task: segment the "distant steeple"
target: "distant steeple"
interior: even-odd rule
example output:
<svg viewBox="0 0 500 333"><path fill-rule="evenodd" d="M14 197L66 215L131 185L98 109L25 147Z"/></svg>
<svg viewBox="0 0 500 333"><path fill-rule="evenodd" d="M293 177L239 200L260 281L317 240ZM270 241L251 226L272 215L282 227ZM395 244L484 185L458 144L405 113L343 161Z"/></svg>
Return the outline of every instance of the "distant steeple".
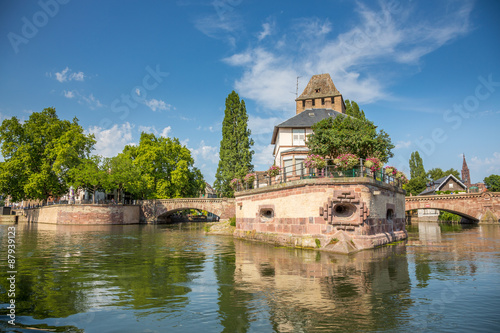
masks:
<svg viewBox="0 0 500 333"><path fill-rule="evenodd" d="M468 187L472 186L471 185L470 174L469 169L466 162L465 155L464 153L463 155L463 163L461 173L462 182Z"/></svg>
<svg viewBox="0 0 500 333"><path fill-rule="evenodd" d="M323 74L313 75L302 93L296 100L296 115L307 109L331 109L345 114L345 104L342 95L335 86L329 74Z"/></svg>

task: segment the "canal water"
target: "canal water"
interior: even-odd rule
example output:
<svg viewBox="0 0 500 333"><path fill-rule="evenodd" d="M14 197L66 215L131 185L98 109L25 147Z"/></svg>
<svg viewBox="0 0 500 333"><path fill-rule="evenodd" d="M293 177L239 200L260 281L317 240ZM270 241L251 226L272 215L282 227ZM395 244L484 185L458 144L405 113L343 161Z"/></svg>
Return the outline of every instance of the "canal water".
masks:
<svg viewBox="0 0 500 333"><path fill-rule="evenodd" d="M13 332L331 332L337 331L410 332L500 332L500 226L469 226L423 223L409 227L409 240L349 256L286 248L234 239L227 236L208 236L203 233L202 223L173 225L79 226L16 224L15 243L15 329L8 322L7 307L10 303L7 259L8 225L0 225L1 258L0 309L0 331Z"/></svg>

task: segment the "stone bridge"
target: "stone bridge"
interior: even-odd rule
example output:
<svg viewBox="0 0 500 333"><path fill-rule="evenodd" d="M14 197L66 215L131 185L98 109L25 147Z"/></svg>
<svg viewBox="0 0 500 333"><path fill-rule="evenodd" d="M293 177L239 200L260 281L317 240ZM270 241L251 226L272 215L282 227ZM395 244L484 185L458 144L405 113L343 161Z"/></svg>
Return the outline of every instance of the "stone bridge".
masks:
<svg viewBox="0 0 500 333"><path fill-rule="evenodd" d="M408 211L418 209L436 209L453 213L459 215L475 222L494 222L498 223L500 218L500 192L485 192L481 193L458 194L440 195L416 196L405 197L405 210Z"/></svg>
<svg viewBox="0 0 500 333"><path fill-rule="evenodd" d="M163 219L167 216L179 211L187 209L193 209L204 210L218 216L221 220L230 218L235 216L235 200L232 198L181 198L177 199L166 199L148 200L140 201L141 209L141 222L154 222Z"/></svg>

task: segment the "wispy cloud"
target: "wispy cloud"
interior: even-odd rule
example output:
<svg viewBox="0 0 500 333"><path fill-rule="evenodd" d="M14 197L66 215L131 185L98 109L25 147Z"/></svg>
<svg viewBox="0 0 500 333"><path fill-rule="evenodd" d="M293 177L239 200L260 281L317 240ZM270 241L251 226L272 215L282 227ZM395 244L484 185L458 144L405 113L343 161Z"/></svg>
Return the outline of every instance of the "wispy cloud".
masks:
<svg viewBox="0 0 500 333"><path fill-rule="evenodd" d="M500 152L493 152L492 157L487 157L482 159L475 156L471 158L469 164L471 168L478 172L486 170L487 173L492 174L500 174Z"/></svg>
<svg viewBox="0 0 500 333"><path fill-rule="evenodd" d="M63 91L65 97L70 99L75 97L75 93L72 91Z"/></svg>
<svg viewBox="0 0 500 333"><path fill-rule="evenodd" d="M69 91L64 90L62 93L66 98L70 99L74 99L80 104L86 104L88 105L90 109L95 110L93 109L104 107L104 105L91 93L88 95L83 94L75 90L67 90Z"/></svg>
<svg viewBox="0 0 500 333"><path fill-rule="evenodd" d="M153 99L148 100L144 100L144 104L149 107L152 111L163 110L169 110L171 109L171 105L166 103L162 100L158 100L153 98Z"/></svg>
<svg viewBox="0 0 500 333"><path fill-rule="evenodd" d="M410 141L398 141L397 143L396 141L395 148L393 149L398 149L409 148L411 146L412 142Z"/></svg>
<svg viewBox="0 0 500 333"><path fill-rule="evenodd" d="M156 129L156 127L154 126L139 126L138 129L139 132L153 133L156 136L160 135L159 136L167 138L169 135L172 129L171 126L164 127L161 131Z"/></svg>
<svg viewBox="0 0 500 333"><path fill-rule="evenodd" d="M313 74L330 73L337 87L346 98L362 103L369 103L381 99L392 98L385 90L391 82L387 78L398 74L392 65L397 64L412 66L418 64L421 58L454 39L468 33L471 29L469 18L473 5L473 1L466 1L454 6L437 5L432 13L416 13L413 5L402 3L395 8L392 2L381 1L376 9L357 2L358 24L332 37L332 25L328 19L310 18L295 19L284 35L270 34L270 27L264 26L258 37L259 43L224 59L227 64L243 68L243 74L234 84L242 97L254 99L258 104L266 108L277 111L294 109L293 100L291 93L295 92L296 78L301 75L299 93ZM384 80L380 74L381 70L385 71Z"/></svg>
<svg viewBox="0 0 500 333"><path fill-rule="evenodd" d="M56 80L62 83L65 82L74 80L77 81L84 81L85 75L83 72L72 72L69 68L68 66L60 72L56 72L55 75ZM53 75L48 75L51 76Z"/></svg>

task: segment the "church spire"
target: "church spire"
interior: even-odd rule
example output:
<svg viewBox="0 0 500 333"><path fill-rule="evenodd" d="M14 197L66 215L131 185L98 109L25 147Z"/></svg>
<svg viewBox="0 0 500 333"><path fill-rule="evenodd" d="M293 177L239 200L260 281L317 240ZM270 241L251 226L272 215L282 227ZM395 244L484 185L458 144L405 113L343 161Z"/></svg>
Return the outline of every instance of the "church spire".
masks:
<svg viewBox="0 0 500 333"><path fill-rule="evenodd" d="M465 154L463 154L463 163L461 173L462 182L468 187L472 186L471 185L469 168L468 168L465 157Z"/></svg>

